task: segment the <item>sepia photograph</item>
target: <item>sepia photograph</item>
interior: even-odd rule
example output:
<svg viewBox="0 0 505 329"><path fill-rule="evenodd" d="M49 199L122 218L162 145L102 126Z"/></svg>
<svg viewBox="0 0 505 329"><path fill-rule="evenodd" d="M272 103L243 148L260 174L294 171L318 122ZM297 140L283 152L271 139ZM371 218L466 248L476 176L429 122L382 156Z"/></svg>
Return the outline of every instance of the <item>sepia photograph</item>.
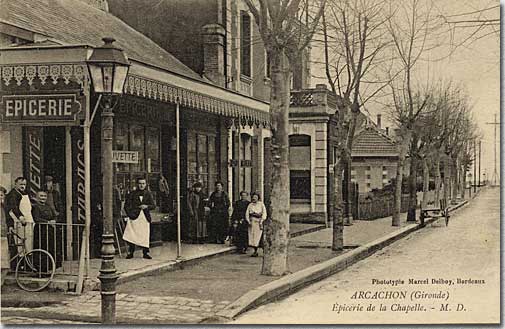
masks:
<svg viewBox="0 0 505 329"><path fill-rule="evenodd" d="M184 325L236 327L247 325L360 325L499 326L501 322L501 213L500 2L485 0L0 0L0 194L1 266L0 325L7 326L39 326Z"/></svg>

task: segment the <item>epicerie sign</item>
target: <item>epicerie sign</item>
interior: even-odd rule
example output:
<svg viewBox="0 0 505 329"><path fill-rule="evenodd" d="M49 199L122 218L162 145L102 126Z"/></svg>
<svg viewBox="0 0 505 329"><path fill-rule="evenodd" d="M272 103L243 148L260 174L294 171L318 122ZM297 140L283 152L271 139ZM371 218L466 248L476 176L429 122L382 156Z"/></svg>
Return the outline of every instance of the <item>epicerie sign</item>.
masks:
<svg viewBox="0 0 505 329"><path fill-rule="evenodd" d="M137 164L139 160L137 151L123 151L113 150L112 157L112 162L115 163L124 163Z"/></svg>
<svg viewBox="0 0 505 329"><path fill-rule="evenodd" d="M42 95L2 95L0 106L0 115L3 122L8 123L48 123L48 121L67 122L74 123L77 119L78 114L82 111L82 103L77 99L76 94L54 94L50 95L44 94Z"/></svg>

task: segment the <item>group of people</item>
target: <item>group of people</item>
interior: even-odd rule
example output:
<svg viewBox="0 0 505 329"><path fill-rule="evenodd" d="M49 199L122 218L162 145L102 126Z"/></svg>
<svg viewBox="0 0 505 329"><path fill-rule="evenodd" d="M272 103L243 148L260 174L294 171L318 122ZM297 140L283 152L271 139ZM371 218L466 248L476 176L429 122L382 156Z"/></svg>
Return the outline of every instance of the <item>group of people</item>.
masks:
<svg viewBox="0 0 505 329"><path fill-rule="evenodd" d="M11 236L11 242L6 240L9 231L14 229L14 232L25 240L24 245L26 252L36 249L43 249L49 252L55 260L57 267L61 266L62 258L62 250L59 236L61 233L56 224L62 222L62 217L60 213L62 207L60 194L54 185L53 176L46 176L44 186L39 190L35 191L34 199L30 198L27 192L27 180L24 176L16 178L12 189L8 194L6 189L0 186L0 218L2 218L2 236L4 237L2 245L2 269L5 266L14 269L17 260L13 259L20 249L15 245L21 243ZM7 252L5 244L8 243L8 252Z"/></svg>
<svg viewBox="0 0 505 329"><path fill-rule="evenodd" d="M255 250L251 256L258 257L258 249L261 245L263 225L267 217L267 211L265 205L260 201L260 197L258 193L252 193L250 202L248 192L244 191L240 192L240 199L234 203L230 222L229 215L230 202L228 196L224 191L222 182L215 182L215 191L210 194L208 201L202 189L203 185L198 182L192 185L192 189L188 195L187 204L189 214L188 233L189 242L196 243L202 243L207 242L222 244L228 241L237 247L237 252L246 254L248 247L252 247ZM208 218L205 213L206 206L210 211Z"/></svg>

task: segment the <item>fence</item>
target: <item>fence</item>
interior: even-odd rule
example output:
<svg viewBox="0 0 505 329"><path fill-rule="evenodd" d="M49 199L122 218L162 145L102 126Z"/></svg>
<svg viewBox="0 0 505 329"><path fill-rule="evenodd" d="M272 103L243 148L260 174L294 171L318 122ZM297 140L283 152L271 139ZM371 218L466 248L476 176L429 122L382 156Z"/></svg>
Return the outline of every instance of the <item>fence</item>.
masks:
<svg viewBox="0 0 505 329"><path fill-rule="evenodd" d="M362 220L371 220L390 216L393 214L394 204L394 198L392 194L384 194L384 195L369 197L360 197L358 203L357 212L358 216L355 218ZM408 194L403 194L401 202L401 212L405 212L408 210L409 196Z"/></svg>
<svg viewBox="0 0 505 329"><path fill-rule="evenodd" d="M16 222L14 228L17 234L25 238L25 248L29 251L33 249L42 249L47 251L53 256L56 266L56 275L78 276L79 272L79 261L81 254L85 224L51 223L46 222L40 223L27 223L26 225ZM11 264L11 268L15 268L15 264ZM11 250L12 255L16 250ZM15 241L19 244L22 241ZM19 246L17 252L21 250Z"/></svg>

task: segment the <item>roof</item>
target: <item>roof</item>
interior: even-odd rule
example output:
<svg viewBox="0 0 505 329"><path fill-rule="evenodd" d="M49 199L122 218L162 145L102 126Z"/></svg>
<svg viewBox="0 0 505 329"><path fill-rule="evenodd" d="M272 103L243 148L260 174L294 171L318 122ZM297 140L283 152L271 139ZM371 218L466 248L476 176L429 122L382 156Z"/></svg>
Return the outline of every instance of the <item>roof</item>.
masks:
<svg viewBox="0 0 505 329"><path fill-rule="evenodd" d="M96 47L103 44L102 37L109 36L115 38L117 46L123 49L129 58L164 69L183 76L202 81L207 81L189 68L146 36L137 31L118 18L111 14L96 8L82 1L68 0L1 0L0 21L24 29L47 36L64 45L76 45L83 44Z"/></svg>
<svg viewBox="0 0 505 329"><path fill-rule="evenodd" d="M379 131L374 127L368 126L362 130L358 134L354 139L352 149L352 156L398 156L398 151L395 142L390 138Z"/></svg>

